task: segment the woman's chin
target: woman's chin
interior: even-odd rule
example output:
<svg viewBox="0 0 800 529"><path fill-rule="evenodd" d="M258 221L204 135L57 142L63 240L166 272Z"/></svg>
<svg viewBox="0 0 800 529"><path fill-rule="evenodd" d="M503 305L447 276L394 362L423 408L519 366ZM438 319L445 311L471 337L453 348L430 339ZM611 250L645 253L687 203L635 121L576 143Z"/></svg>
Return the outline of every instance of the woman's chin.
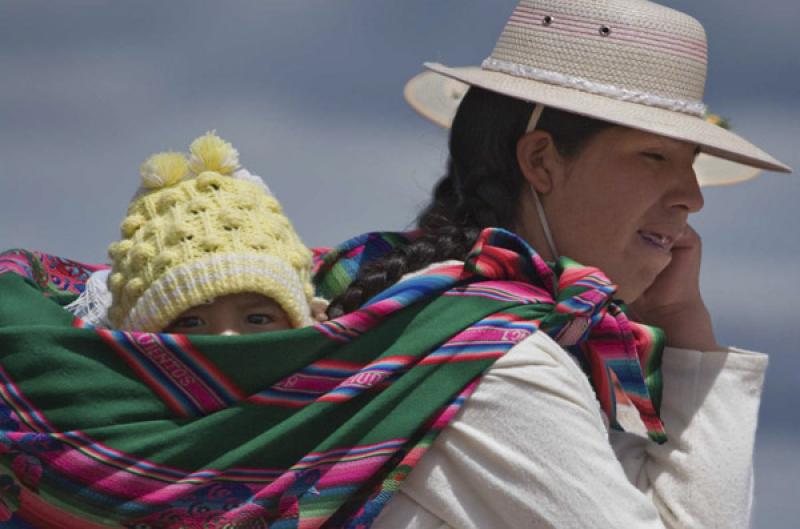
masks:
<svg viewBox="0 0 800 529"><path fill-rule="evenodd" d="M655 282L659 275L666 267L669 263L669 259L665 262L660 262L627 274L625 279L615 282L619 286L615 298L621 300L627 304L632 304L641 298Z"/></svg>

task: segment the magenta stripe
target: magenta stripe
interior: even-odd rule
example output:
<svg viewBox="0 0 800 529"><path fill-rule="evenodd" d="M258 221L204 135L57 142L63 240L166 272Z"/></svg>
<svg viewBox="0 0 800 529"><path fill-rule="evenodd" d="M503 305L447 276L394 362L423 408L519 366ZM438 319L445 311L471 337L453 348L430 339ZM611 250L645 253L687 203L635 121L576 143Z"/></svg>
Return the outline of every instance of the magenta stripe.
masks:
<svg viewBox="0 0 800 529"><path fill-rule="evenodd" d="M693 40L683 39L675 35L648 33L638 30L627 29L616 25L610 29L612 30L611 36L620 35L624 35L639 40L643 40L677 47L679 49L690 49L705 55L707 51L706 43ZM568 26L586 30L591 33L596 33L603 24L591 22L559 15L554 22L556 25L549 26L549 29L556 29L562 26ZM538 15L517 14L510 17L521 20L529 21L534 25L544 27L541 23L542 15Z"/></svg>
<svg viewBox="0 0 800 529"><path fill-rule="evenodd" d="M0 377L6 382L0 385L0 394L9 404L14 410L20 418L32 431L48 433L56 431L53 426L22 393L5 370L0 366Z"/></svg>
<svg viewBox="0 0 800 529"><path fill-rule="evenodd" d="M150 387L162 400L171 411L177 415L187 417L192 415L190 408L183 403L179 398L175 397L172 391L158 380L158 378L151 373L151 369L142 362L135 347L121 342L114 336L114 332L103 329L95 329L96 331L129 366L139 375L140 380Z"/></svg>
<svg viewBox="0 0 800 529"><path fill-rule="evenodd" d="M707 48L687 44L683 45L673 39L654 38L647 34L620 29L612 28L611 39L639 43L660 49L666 48L707 62ZM559 24L545 28L540 21L521 16L512 16L511 19L537 29L544 31L558 31L598 36L597 31L599 26L561 21ZM570 28L577 31L570 30L562 28Z"/></svg>
<svg viewBox="0 0 800 529"><path fill-rule="evenodd" d="M323 395L318 399L314 402L335 403L342 403L351 399L355 396L347 393L337 392L334 392Z"/></svg>
<svg viewBox="0 0 800 529"><path fill-rule="evenodd" d="M338 463L325 471L315 486L319 488L325 488L343 485L351 485L355 482L361 482L369 478L384 464L388 461L395 451L394 450L388 453L356 461Z"/></svg>
<svg viewBox="0 0 800 529"><path fill-rule="evenodd" d="M540 24L543 17L549 15L554 17L554 22L565 20L580 24L585 24L589 27L599 27L608 23L604 21L591 20L561 13L546 12L519 5L512 16L517 15L537 17L536 21ZM648 27L649 35L669 41L680 41L693 48L703 50L707 50L707 42L703 39L699 39L673 34ZM623 27L622 31L628 31L632 33L641 33L641 26L636 26L622 22L616 21L612 30L613 31Z"/></svg>
<svg viewBox="0 0 800 529"><path fill-rule="evenodd" d="M301 466L306 469L309 463L317 462L332 457L342 457L351 454L363 454L367 455L372 451L380 451L388 448L393 449L403 445L409 440L405 438L396 438L369 444L358 445L351 447L333 449L321 452L313 452L306 455L296 467Z"/></svg>
<svg viewBox="0 0 800 529"><path fill-rule="evenodd" d="M263 405L272 405L284 407L297 408L303 407L310 404L315 401L304 400L292 400L287 398L283 399L278 397L268 396L256 395L249 398L247 402Z"/></svg>
<svg viewBox="0 0 800 529"><path fill-rule="evenodd" d="M434 365L446 363L454 363L468 361L474 361L501 358L507 351L509 347L505 347L501 350L478 353L456 353L448 355L429 356L418 364L420 365Z"/></svg>
<svg viewBox="0 0 800 529"><path fill-rule="evenodd" d="M227 396L227 400L232 401L243 400L246 396L243 391L214 364L209 360L197 349L193 345L186 335L175 334L170 336L176 348L180 348L183 353L195 364L193 368L206 373L219 388L210 389L215 395L219 395L220 389ZM162 340L168 343L167 339Z"/></svg>
<svg viewBox="0 0 800 529"><path fill-rule="evenodd" d="M328 377L309 375L300 373L290 376L282 380L269 389L273 390L294 393L310 393L317 394L332 390L340 383L343 377Z"/></svg>
<svg viewBox="0 0 800 529"><path fill-rule="evenodd" d="M174 389L181 392L194 403L203 413L210 413L226 407L226 402L213 389L209 387L201 377L197 376L192 368L175 355L158 335L142 333L125 333L141 354L156 364L164 375L171 381Z"/></svg>
<svg viewBox="0 0 800 529"><path fill-rule="evenodd" d="M242 483L270 483L285 473L286 469L259 469L260 479L255 475L254 469L230 469L224 472L213 470L206 470L196 473L187 473L173 469L183 475L180 480L170 479L162 479L141 473L129 466L120 469L97 460L75 449L59 452L43 452L40 456L50 468L74 477L79 482L92 483L92 487L99 492L133 500L139 503L156 504L174 499L193 490L193 484L224 480ZM292 469L301 469L329 465L340 458L349 456L375 460L379 458L384 461L404 443L406 439L394 439L388 441L329 451L309 454ZM345 469L359 469L364 459L342 463ZM152 463L141 461L149 466L157 466ZM237 478L236 474L244 474Z"/></svg>
<svg viewBox="0 0 800 529"><path fill-rule="evenodd" d="M650 42L622 37L618 37L617 40L631 42L643 48L651 49L659 51L669 50L669 55L681 57L699 61L703 63L707 61L707 56L684 48L678 48ZM571 34L580 36L586 38L590 36L587 32L579 29L572 29L563 27L556 29L552 27L546 28L538 24L519 21L513 19L509 21L508 25L537 31L543 33L556 31L555 32L563 34Z"/></svg>

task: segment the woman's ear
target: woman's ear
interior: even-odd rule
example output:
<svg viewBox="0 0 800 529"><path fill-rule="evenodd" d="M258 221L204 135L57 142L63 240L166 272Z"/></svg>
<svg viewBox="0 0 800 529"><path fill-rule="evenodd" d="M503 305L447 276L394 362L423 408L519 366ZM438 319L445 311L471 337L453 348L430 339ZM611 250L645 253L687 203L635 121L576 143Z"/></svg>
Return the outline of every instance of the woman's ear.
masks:
<svg viewBox="0 0 800 529"><path fill-rule="evenodd" d="M518 140L516 153L519 166L524 177L533 188L540 194L546 194L550 192L558 175L562 169L563 161L556 148L551 135L547 131L536 130L525 135Z"/></svg>

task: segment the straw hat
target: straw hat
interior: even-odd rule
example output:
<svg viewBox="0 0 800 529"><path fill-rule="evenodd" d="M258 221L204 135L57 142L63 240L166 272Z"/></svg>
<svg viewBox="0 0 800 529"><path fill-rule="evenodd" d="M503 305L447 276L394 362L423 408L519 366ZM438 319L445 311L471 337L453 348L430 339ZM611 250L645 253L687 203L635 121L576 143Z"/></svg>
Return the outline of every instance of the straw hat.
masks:
<svg viewBox="0 0 800 529"><path fill-rule="evenodd" d="M732 132L705 120L706 108L702 101L707 69L707 49L704 29L695 19L678 11L644 0L521 0L511 15L491 55L478 67L450 67L435 63L425 63L426 68L441 75L423 74L412 79L406 87L406 99L422 115L443 126L448 127L467 85L475 85L494 92L696 144L709 156L700 156L696 166L702 185L715 185L752 178L759 172L750 168L790 173L791 168ZM442 76L459 82L448 82Z"/></svg>
<svg viewBox="0 0 800 529"><path fill-rule="evenodd" d="M450 128L452 121L469 85L433 72L428 71L421 73L409 80L404 89L404 96L410 106L425 118L444 128ZM701 153L695 161L694 169L700 185L704 187L727 185L738 183L753 179L761 173L760 169Z"/></svg>

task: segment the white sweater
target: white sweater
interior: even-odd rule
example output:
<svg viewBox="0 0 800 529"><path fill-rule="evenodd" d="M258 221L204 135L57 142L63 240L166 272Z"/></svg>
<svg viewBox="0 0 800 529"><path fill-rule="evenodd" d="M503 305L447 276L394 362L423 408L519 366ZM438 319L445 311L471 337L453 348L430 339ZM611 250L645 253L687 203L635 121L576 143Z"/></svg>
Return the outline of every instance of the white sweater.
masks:
<svg viewBox="0 0 800 529"><path fill-rule="evenodd" d="M767 363L766 355L735 349L721 352L703 352L666 348L662 367L664 387L661 412L670 441L661 446L636 436L607 430L595 393L574 359L544 333L536 333L509 351L491 367L461 411L432 446L373 525L373 529L524 528L590 529L595 528L674 528L748 528L752 502L752 456L762 382Z"/></svg>

